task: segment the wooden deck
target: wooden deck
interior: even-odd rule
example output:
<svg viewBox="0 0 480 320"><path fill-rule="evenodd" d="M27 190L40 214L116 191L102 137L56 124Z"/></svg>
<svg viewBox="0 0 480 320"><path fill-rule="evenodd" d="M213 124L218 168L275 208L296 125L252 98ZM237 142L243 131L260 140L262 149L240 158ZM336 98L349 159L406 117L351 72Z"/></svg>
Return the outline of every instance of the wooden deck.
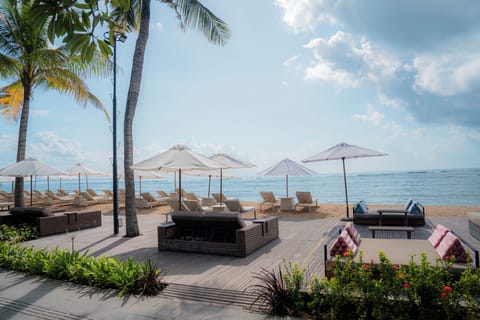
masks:
<svg viewBox="0 0 480 320"><path fill-rule="evenodd" d="M142 235L134 238L128 238L121 236L113 236L113 220L111 216L103 216L103 225L98 228L82 230L72 234L63 234L46 237L28 242L25 244L52 249L56 247L70 249L72 245L71 237L73 236L75 250L83 252L87 251L92 256L115 256L125 259L131 256L139 260L145 260L149 258L156 261L165 274L164 278L167 282L195 286L242 291L255 284L254 273L260 272L263 268L268 270L277 269L282 264L292 262L306 268L307 277L316 276L323 277L323 244L329 231L335 226L342 224L337 219L283 219L279 220L280 238L270 243L244 258L161 251L157 247L157 226L165 221L163 216L139 216L139 222ZM125 231L121 228L122 236Z"/></svg>
<svg viewBox="0 0 480 320"><path fill-rule="evenodd" d="M306 269L306 278L315 276L324 277L324 269L323 246L329 235L333 236L344 224L338 220L329 218L321 219L279 219L280 238L270 243L244 258L161 251L157 249L157 226L165 221L163 216L143 216L139 215L139 222L142 235L134 238L128 238L121 236L113 236L113 220L111 216L103 216L103 226L98 228L82 230L73 234L64 234L46 237L25 243L26 245L53 249L56 247L70 249L72 245L71 235L73 235L75 250L86 252L94 256L115 256L125 259L131 256L138 260L153 259L165 273L164 278L167 282L185 285L228 290L242 291L257 282L252 275L264 269L271 270L290 262L298 264ZM450 228L473 246L480 247L480 242L468 235L467 217L454 218L430 218L428 226L416 228L411 238L418 239L426 239L432 230L432 226L441 223ZM405 238L405 232L377 232L377 238ZM370 238L371 236L367 226L357 226L362 237ZM121 228L122 236L125 231Z"/></svg>

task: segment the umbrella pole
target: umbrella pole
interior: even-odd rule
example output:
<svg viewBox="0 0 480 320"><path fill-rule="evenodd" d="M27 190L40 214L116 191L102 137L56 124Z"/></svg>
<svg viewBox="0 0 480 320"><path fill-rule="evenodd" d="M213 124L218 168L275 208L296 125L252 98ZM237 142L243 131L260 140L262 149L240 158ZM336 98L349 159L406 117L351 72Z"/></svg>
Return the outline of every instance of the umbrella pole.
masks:
<svg viewBox="0 0 480 320"><path fill-rule="evenodd" d="M85 175L86 179L86 188L88 189L89 188L88 183L88 175L87 174Z"/></svg>
<svg viewBox="0 0 480 320"><path fill-rule="evenodd" d="M211 175L209 175L208 191L208 198L210 198L210 193L211 179Z"/></svg>
<svg viewBox="0 0 480 320"><path fill-rule="evenodd" d="M288 175L286 175L286 196L288 199Z"/></svg>
<svg viewBox="0 0 480 320"><path fill-rule="evenodd" d="M223 169L221 167L220 170L220 205L222 205L223 201L223 190L222 179L223 181L222 177L222 173Z"/></svg>
<svg viewBox="0 0 480 320"><path fill-rule="evenodd" d="M142 176L139 176L139 192L141 196L142 190L142 184L141 186L142 182Z"/></svg>
<svg viewBox="0 0 480 320"><path fill-rule="evenodd" d="M79 194L81 192L80 185L81 179L80 172L78 175L78 188Z"/></svg>
<svg viewBox="0 0 480 320"><path fill-rule="evenodd" d="M30 175L30 205L32 208L33 204L33 188L32 179L32 175Z"/></svg>
<svg viewBox="0 0 480 320"><path fill-rule="evenodd" d="M350 221L349 213L348 198L347 184L346 177L345 162L345 158L342 158L343 167L344 179L345 194L346 204L346 219L343 220L347 221Z"/></svg>
<svg viewBox="0 0 480 320"><path fill-rule="evenodd" d="M62 189L62 177L60 177L59 185L59 189Z"/></svg>
<svg viewBox="0 0 480 320"><path fill-rule="evenodd" d="M182 211L181 201L182 195L181 178L181 169L179 169L179 211Z"/></svg>
<svg viewBox="0 0 480 320"><path fill-rule="evenodd" d="M47 190L50 191L49 184L49 176L47 176Z"/></svg>

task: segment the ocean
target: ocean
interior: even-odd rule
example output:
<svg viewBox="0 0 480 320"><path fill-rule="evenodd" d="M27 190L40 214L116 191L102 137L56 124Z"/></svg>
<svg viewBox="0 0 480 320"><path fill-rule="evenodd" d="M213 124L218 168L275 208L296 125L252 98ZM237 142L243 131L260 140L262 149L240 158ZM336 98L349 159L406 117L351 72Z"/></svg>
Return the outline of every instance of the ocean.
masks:
<svg viewBox="0 0 480 320"><path fill-rule="evenodd" d="M474 169L457 169L372 173L347 173L347 179L349 203L354 205L357 201L364 200L369 204L394 204L403 205L409 197L425 205L480 206L480 168ZM289 196L295 196L295 191L310 191L313 197L318 199L320 203L345 203L345 198L343 176L341 172L337 174L322 174L315 176L289 176ZM244 201L261 201L259 191L271 191L278 197L283 197L286 193L285 177L272 177L255 176L223 179L223 193L228 197L236 197ZM182 187L189 192L194 192L200 196L207 196L208 190L208 177L195 177L182 175ZM154 193L157 189L162 189L167 192L172 192L174 188L173 174L166 174L166 179L148 180L142 180L142 192L146 191ZM105 189L112 189L111 178L101 177L88 177L89 187L99 192ZM78 189L78 179L67 179L63 178L61 183L63 189L68 191ZM43 191L47 189L47 179L38 177L34 184L34 188ZM50 177L50 189L57 190L60 185L60 179L56 177ZM219 192L219 179L212 177L211 186L211 192ZM11 184L3 181L0 185L1 190L11 191ZM83 176L81 183L82 191L87 187ZM119 188L124 188L124 181L119 179ZM134 182L139 193L139 179ZM25 188L30 188L27 178Z"/></svg>

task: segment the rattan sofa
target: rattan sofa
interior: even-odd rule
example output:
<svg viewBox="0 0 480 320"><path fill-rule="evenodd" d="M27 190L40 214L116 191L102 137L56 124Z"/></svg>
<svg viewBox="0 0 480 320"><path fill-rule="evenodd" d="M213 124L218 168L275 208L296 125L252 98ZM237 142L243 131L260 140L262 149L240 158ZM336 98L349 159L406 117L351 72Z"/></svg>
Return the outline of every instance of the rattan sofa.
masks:
<svg viewBox="0 0 480 320"><path fill-rule="evenodd" d="M67 212L60 210L50 211L45 208L29 207L24 208L12 208L8 214L2 214L0 217L0 224L12 225L27 224L36 227L40 236L44 236L61 233L75 231L83 229L101 226L102 222L102 218L101 211Z"/></svg>
<svg viewBox="0 0 480 320"><path fill-rule="evenodd" d="M165 224L158 227L158 246L159 250L166 250L187 252L244 257L271 241L277 239L279 234L278 221L278 217L270 217L258 220L253 220L251 224L246 224L238 213L200 212L186 212L179 211L171 213L172 223Z"/></svg>

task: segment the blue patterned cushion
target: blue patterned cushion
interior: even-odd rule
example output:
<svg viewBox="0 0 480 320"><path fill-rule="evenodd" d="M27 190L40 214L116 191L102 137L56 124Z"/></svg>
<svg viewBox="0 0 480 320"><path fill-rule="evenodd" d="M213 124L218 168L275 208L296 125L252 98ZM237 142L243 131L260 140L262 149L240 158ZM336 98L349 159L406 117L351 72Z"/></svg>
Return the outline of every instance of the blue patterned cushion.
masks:
<svg viewBox="0 0 480 320"><path fill-rule="evenodd" d="M353 213L358 214L368 213L368 207L364 200L361 200L361 201L357 203L355 207L353 209Z"/></svg>
<svg viewBox="0 0 480 320"><path fill-rule="evenodd" d="M413 204L412 204L409 210L408 209L409 213L414 214L423 214L422 206L417 202Z"/></svg>
<svg viewBox="0 0 480 320"><path fill-rule="evenodd" d="M409 198L406 203L405 206L405 210L410 211L410 207L412 206L413 202L412 198Z"/></svg>

